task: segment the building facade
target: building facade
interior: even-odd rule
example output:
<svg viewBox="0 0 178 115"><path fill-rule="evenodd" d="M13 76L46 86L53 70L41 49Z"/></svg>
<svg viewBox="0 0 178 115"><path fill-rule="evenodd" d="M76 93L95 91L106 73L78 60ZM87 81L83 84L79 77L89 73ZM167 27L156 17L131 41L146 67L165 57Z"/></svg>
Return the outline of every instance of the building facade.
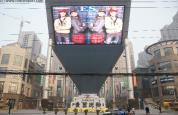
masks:
<svg viewBox="0 0 178 115"><path fill-rule="evenodd" d="M114 75L112 76L108 76L100 91L100 96L102 96L106 98L107 104L111 104L113 100L115 103L122 103L124 105L128 104L126 103L128 102L124 100L130 99L129 98L129 76L119 75ZM134 70L135 66L134 59L133 53L134 55L132 43L129 40L128 42L128 48L129 52L130 53L126 54L126 50L124 50L120 57L117 61L112 70L112 73L129 73L128 71L130 68L130 71ZM130 61L130 65L129 68L127 62ZM129 58L129 60L128 61L127 55ZM121 104L119 105L122 106Z"/></svg>
<svg viewBox="0 0 178 115"><path fill-rule="evenodd" d="M7 109L7 103L10 99L11 100L14 102L14 109L33 109L38 107L38 100L39 100L41 96L40 77L41 76L26 74L0 74L0 78L1 98L1 108ZM2 46L1 50L0 61L0 71L4 72L8 71L23 72L32 72L43 71L44 68L40 66L37 62L32 62L30 59L28 49L24 48L20 48L22 47L17 43L13 43L5 46Z"/></svg>
<svg viewBox="0 0 178 115"><path fill-rule="evenodd" d="M144 51L143 51L138 54L137 67L140 68L148 68L149 66L149 61L152 57L152 56L148 54ZM147 46L143 49L145 49L149 46Z"/></svg>
<svg viewBox="0 0 178 115"><path fill-rule="evenodd" d="M151 73L173 73L178 72L178 40L169 40L165 41L161 41L151 45L146 50L147 53L153 56L151 60L149 62L150 66L149 68ZM163 102L165 100L174 100L177 98L178 86L178 78L175 74L175 76L171 75L166 75L166 74L164 75L152 76L151 86L152 96L155 101L161 101Z"/></svg>
<svg viewBox="0 0 178 115"><path fill-rule="evenodd" d="M178 11L175 16L173 18L173 22L171 24L167 25L164 26L161 30L161 37L160 41L169 40L171 40L178 39L178 26L177 28L178 22Z"/></svg>
<svg viewBox="0 0 178 115"><path fill-rule="evenodd" d="M65 75L49 75L48 82L48 87L49 91L48 92L48 99L52 99L53 101L53 99L58 100L59 103L64 103L68 105L69 105L72 99L72 97L77 95L78 93L78 91L75 85L70 77L71 76ZM65 69L60 61L56 55L53 51L53 50L51 51L50 68L49 72L52 73L59 73L63 74L66 73Z"/></svg>
<svg viewBox="0 0 178 115"><path fill-rule="evenodd" d="M20 38L19 36L18 42L22 48L24 48L28 49L29 53L30 60L36 60L36 58L40 55L42 46L41 42L37 36L37 34L35 32L31 31L24 31L20 33Z"/></svg>

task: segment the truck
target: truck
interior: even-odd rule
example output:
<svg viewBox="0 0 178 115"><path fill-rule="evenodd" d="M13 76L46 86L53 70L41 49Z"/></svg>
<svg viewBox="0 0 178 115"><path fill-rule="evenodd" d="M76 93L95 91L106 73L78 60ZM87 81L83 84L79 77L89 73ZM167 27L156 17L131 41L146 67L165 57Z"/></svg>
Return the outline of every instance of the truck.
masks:
<svg viewBox="0 0 178 115"><path fill-rule="evenodd" d="M98 97L97 94L82 94L76 97L73 97L72 102L71 100L70 108L68 108L68 112L85 112L87 109L87 112L96 112L98 110L101 112L105 112L109 109L107 108L106 107L105 98Z"/></svg>

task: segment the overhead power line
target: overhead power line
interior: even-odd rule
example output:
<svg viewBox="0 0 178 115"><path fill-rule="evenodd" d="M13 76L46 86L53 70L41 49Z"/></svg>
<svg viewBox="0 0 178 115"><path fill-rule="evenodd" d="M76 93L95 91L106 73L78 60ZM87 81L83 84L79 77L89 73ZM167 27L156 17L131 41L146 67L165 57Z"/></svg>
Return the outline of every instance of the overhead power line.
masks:
<svg viewBox="0 0 178 115"><path fill-rule="evenodd" d="M165 72L161 73L64 73L52 72L54 73L48 72L28 72L12 71L1 71L0 74L15 75L62 75L78 77L81 76L79 77L84 76L98 76L102 77L109 76L113 77L126 76L124 77L133 76L139 77L148 76L164 76L162 75L171 76L177 76L178 78L178 72L172 73L163 73Z"/></svg>
<svg viewBox="0 0 178 115"><path fill-rule="evenodd" d="M143 9L151 9L164 8L168 9L171 8L178 8L178 6L133 6L129 7L125 7L125 8L129 8L133 9L131 8L136 9L140 9L138 8ZM11 7L5 7L7 8L0 8L3 9L13 10L16 9L23 9L25 8L13 7L9 8ZM39 9L45 9L43 8L34 7L31 7L27 8L24 9L36 10ZM48 8L46 9L50 9L52 8Z"/></svg>

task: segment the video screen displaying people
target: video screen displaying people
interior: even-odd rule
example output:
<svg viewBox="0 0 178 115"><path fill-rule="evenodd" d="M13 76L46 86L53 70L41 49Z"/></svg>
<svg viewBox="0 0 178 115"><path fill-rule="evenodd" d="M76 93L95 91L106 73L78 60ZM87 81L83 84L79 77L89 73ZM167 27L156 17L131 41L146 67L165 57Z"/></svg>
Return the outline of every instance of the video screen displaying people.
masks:
<svg viewBox="0 0 178 115"><path fill-rule="evenodd" d="M123 18L124 10L124 6L63 6L56 6L52 8L53 13L54 27L56 44L108 44L121 44L123 38L122 38Z"/></svg>

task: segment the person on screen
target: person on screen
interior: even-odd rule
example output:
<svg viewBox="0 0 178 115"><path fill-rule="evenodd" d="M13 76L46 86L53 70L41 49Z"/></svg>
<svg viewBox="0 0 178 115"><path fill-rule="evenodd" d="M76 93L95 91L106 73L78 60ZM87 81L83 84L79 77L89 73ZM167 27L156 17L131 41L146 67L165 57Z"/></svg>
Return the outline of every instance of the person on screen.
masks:
<svg viewBox="0 0 178 115"><path fill-rule="evenodd" d="M105 23L104 25L105 21L105 10L106 9L103 8L99 9L95 20L94 23L89 24L89 28L91 32L92 33L90 37L92 45L93 44L104 44L105 34L105 30L104 32L105 28L104 27Z"/></svg>
<svg viewBox="0 0 178 115"><path fill-rule="evenodd" d="M67 17L67 11L69 10L65 9L60 9L58 10L59 14L59 18L54 21L54 27L56 34L56 38L57 44L70 44L71 42L69 32L70 34L71 23L71 19L68 15Z"/></svg>
<svg viewBox="0 0 178 115"><path fill-rule="evenodd" d="M105 20L105 10L106 9L103 8L99 9L97 14L96 19L93 24L92 22L89 26L90 30L93 32L100 33L104 34L104 30Z"/></svg>
<svg viewBox="0 0 178 115"><path fill-rule="evenodd" d="M106 16L105 19L105 26L107 35L106 38L105 43L108 44L120 44L121 42L121 33L123 24L121 19L117 17L117 15L118 9L114 8L111 8L109 11L109 16Z"/></svg>
<svg viewBox="0 0 178 115"><path fill-rule="evenodd" d="M81 21L76 8L71 8L71 25L72 23L71 32L71 36L73 44L84 44L85 42L85 36L83 32L84 32L85 28L85 24L81 22Z"/></svg>
<svg viewBox="0 0 178 115"><path fill-rule="evenodd" d="M84 31L85 27L85 24L81 22L81 21L76 8L72 8L71 11L71 19L72 29L72 33L75 34L79 33Z"/></svg>

